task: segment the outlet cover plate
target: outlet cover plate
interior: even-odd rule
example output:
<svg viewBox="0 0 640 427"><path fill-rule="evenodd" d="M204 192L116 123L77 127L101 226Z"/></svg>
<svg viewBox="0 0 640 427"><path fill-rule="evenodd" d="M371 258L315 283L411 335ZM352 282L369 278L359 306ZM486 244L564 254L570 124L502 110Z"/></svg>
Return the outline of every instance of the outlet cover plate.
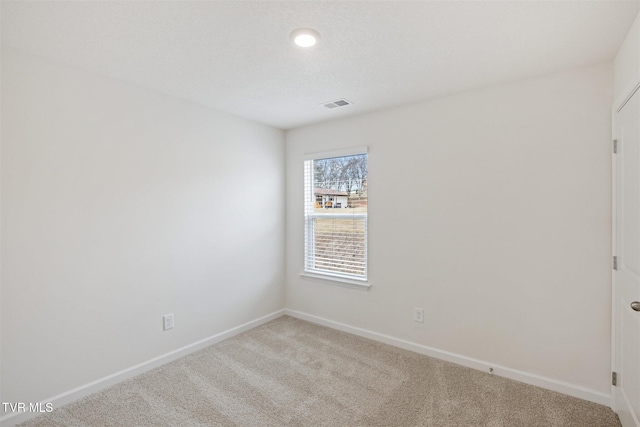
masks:
<svg viewBox="0 0 640 427"><path fill-rule="evenodd" d="M173 313L169 313L171 314L164 315L163 318L163 330L165 331L173 328L174 326L174 317Z"/></svg>

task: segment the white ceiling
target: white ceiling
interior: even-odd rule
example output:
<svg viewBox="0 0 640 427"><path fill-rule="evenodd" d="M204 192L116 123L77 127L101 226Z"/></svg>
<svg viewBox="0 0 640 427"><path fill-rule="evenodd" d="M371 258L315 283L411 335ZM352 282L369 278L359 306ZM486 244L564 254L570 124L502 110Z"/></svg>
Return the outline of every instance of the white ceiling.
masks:
<svg viewBox="0 0 640 427"><path fill-rule="evenodd" d="M233 114L284 129L431 98L613 59L639 9L640 1L412 1L177 1L168 2L148 1L89 1L1 2L2 42L15 48L48 57ZM321 33L320 43L307 51L293 46L289 38L290 31L300 27L312 27ZM329 111L319 104L346 97L353 105Z"/></svg>

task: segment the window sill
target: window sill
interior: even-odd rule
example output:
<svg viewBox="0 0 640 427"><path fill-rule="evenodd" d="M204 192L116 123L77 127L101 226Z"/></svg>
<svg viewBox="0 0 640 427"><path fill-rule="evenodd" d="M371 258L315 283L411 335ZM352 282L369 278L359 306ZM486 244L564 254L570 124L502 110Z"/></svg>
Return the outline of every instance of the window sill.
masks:
<svg viewBox="0 0 640 427"><path fill-rule="evenodd" d="M366 281L364 281L328 275L319 274L307 272L303 272L299 275L304 279L308 279L316 281L327 282L337 285L345 286L351 288L363 290L367 290L372 286Z"/></svg>

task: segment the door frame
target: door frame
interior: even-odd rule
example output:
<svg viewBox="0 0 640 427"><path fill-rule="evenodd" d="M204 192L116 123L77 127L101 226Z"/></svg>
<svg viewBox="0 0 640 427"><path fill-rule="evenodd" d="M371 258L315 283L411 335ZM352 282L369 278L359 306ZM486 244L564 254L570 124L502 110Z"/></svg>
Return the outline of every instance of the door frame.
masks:
<svg viewBox="0 0 640 427"><path fill-rule="evenodd" d="M611 262L613 262L613 257L617 255L616 251L617 243L617 157L611 148L612 180L612 226L611 230L612 234L611 247ZM616 306L617 296L616 271L612 266L611 271L612 283L611 294L611 372L617 372L616 367L616 323L617 313ZM613 103L611 114L611 133L612 135L610 143L617 138L616 131L616 115L626 104L640 89L640 80L636 84L628 86L623 94ZM611 382L610 386L611 394L611 407L617 414L619 405L616 399L616 387Z"/></svg>

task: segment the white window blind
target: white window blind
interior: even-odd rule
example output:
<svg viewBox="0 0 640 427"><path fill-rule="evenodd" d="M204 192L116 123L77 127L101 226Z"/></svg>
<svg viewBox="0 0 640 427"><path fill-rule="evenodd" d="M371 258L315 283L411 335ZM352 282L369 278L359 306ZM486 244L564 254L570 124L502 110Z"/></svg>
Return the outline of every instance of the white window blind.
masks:
<svg viewBox="0 0 640 427"><path fill-rule="evenodd" d="M305 160L304 166L305 194L305 272L348 279L367 281L367 253L368 161L366 153L353 154L337 157L321 157Z"/></svg>

